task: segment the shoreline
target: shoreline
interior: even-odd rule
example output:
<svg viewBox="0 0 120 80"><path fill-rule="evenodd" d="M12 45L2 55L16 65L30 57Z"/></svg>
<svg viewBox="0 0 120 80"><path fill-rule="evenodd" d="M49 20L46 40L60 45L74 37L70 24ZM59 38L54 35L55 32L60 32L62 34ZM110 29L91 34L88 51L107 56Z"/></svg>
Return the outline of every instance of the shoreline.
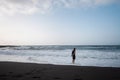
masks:
<svg viewBox="0 0 120 80"><path fill-rule="evenodd" d="M120 80L120 68L112 67L104 67L88 66L83 66L67 65L60 65L44 64L30 63L14 62L5 62L1 61L0 64L0 80L19 80L17 79L22 80Z"/></svg>
<svg viewBox="0 0 120 80"><path fill-rule="evenodd" d="M92 67L105 68L120 68L119 66L96 66L98 65L94 66L91 66L87 65L89 66L85 65L81 65L74 63L76 64L70 63L72 64L59 64L55 63L57 64L53 63L54 64L50 63L46 63L40 62L42 63L32 62L25 62L15 61L0 61L0 63L3 62L2 63L6 62L4 63L10 63L8 62L13 63L17 63L30 64L34 64L43 65L41 64L45 65L49 65L60 66L70 66L83 67Z"/></svg>
<svg viewBox="0 0 120 80"><path fill-rule="evenodd" d="M100 68L98 67L103 68L120 68L119 66L115 67L117 66L113 67L115 66L99 66L95 65L97 66L85 65L81 65L74 63L76 64L70 63L72 64L63 64L51 63L46 63L40 62L42 63L38 62L25 62L15 61L0 61L0 63L3 62L2 63L6 62L4 63L10 63L8 62L13 63L18 63L31 64L36 64L40 65L38 64L42 65L41 64L45 65L49 65L60 66L70 66L83 67L96 67Z"/></svg>

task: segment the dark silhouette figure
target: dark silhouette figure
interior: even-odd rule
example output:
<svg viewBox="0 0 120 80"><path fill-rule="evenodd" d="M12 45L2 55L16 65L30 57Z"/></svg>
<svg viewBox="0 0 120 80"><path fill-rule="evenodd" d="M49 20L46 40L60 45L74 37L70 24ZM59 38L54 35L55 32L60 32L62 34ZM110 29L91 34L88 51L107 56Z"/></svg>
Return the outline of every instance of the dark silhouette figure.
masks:
<svg viewBox="0 0 120 80"><path fill-rule="evenodd" d="M74 64L75 63L76 55L75 56L76 52L76 48L74 48L72 52L72 63Z"/></svg>

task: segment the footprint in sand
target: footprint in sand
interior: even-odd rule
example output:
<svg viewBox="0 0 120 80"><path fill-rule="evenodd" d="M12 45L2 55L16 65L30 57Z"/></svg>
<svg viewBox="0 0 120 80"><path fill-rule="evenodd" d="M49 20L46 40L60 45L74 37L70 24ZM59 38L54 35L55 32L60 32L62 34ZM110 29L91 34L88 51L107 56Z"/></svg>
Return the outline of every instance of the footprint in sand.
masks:
<svg viewBox="0 0 120 80"><path fill-rule="evenodd" d="M13 77L19 78L24 76L20 74L12 76Z"/></svg>
<svg viewBox="0 0 120 80"><path fill-rule="evenodd" d="M56 77L53 79L60 79L62 78Z"/></svg>
<svg viewBox="0 0 120 80"><path fill-rule="evenodd" d="M9 72L10 74L14 72Z"/></svg>
<svg viewBox="0 0 120 80"><path fill-rule="evenodd" d="M0 74L0 77L6 77L7 75L6 74L2 74L1 76Z"/></svg>
<svg viewBox="0 0 120 80"><path fill-rule="evenodd" d="M42 78L38 76L33 76L35 77L31 77L34 78Z"/></svg>
<svg viewBox="0 0 120 80"><path fill-rule="evenodd" d="M73 79L76 80L83 80L81 78L79 79Z"/></svg>

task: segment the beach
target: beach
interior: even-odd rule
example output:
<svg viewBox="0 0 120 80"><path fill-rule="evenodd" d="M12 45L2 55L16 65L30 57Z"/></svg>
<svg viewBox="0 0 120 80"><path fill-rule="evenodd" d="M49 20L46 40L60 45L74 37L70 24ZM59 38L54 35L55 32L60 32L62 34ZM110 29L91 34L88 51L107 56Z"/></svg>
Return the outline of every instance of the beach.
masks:
<svg viewBox="0 0 120 80"><path fill-rule="evenodd" d="M98 67L86 66L82 66L66 65L60 65L44 64L28 63L12 62L0 62L0 80L120 80L120 68L106 67Z"/></svg>

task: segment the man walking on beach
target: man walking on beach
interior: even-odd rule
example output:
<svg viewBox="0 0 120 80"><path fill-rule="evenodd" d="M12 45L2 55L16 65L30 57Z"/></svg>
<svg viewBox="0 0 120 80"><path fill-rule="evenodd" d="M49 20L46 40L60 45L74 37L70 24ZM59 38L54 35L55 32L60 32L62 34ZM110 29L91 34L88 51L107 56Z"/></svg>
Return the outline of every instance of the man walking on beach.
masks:
<svg viewBox="0 0 120 80"><path fill-rule="evenodd" d="M76 52L76 48L74 48L72 52L72 61L73 65L75 62L76 54L75 56Z"/></svg>

